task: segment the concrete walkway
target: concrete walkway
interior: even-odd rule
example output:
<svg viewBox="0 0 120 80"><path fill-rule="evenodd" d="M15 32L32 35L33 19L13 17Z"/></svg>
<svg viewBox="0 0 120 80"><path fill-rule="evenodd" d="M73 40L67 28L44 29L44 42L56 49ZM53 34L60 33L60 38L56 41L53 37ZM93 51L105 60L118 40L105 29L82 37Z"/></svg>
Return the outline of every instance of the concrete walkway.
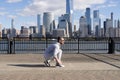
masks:
<svg viewBox="0 0 120 80"><path fill-rule="evenodd" d="M52 67L45 67L43 63L44 59L43 58L43 54L14 54L10 55L6 54L1 54L0 57L0 80L119 80L120 78L120 54L63 54L63 55L62 59L65 66L64 68L60 68L53 66L55 65L55 61L51 62Z"/></svg>

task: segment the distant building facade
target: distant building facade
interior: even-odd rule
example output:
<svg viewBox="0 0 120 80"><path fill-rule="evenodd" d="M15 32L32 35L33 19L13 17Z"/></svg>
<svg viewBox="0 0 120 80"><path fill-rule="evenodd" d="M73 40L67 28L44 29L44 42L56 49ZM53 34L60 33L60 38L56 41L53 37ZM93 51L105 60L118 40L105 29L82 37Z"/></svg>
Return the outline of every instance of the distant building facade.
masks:
<svg viewBox="0 0 120 80"><path fill-rule="evenodd" d="M59 22L59 26L58 29L64 29L65 30L65 34L64 37L69 37L69 35L68 24L67 20L62 20Z"/></svg>
<svg viewBox="0 0 120 80"><path fill-rule="evenodd" d="M34 37L38 37L38 33L39 35L38 31L38 27L36 26L31 26L29 27L30 35L30 36Z"/></svg>
<svg viewBox="0 0 120 80"><path fill-rule="evenodd" d="M114 29L112 25L112 20L110 19L106 19L105 24L105 37L114 37Z"/></svg>
<svg viewBox="0 0 120 80"><path fill-rule="evenodd" d="M54 29L53 32L53 37L60 37L58 36L65 37L66 36L65 29Z"/></svg>
<svg viewBox="0 0 120 80"><path fill-rule="evenodd" d="M40 25L40 34L37 36L42 37L46 37L46 31L44 30L46 30L44 26L45 25Z"/></svg>
<svg viewBox="0 0 120 80"><path fill-rule="evenodd" d="M80 26L79 24L79 37L88 37L88 30L86 17L82 16L81 15L79 22Z"/></svg>
<svg viewBox="0 0 120 80"><path fill-rule="evenodd" d="M28 30L30 29L24 26L21 26L20 34L19 37L29 37L30 31Z"/></svg>
<svg viewBox="0 0 120 80"><path fill-rule="evenodd" d="M65 30L68 32L66 32L68 36L68 37L72 37L72 27L71 18L70 14L64 14L60 16L59 19L59 23L65 21L66 24L68 24L68 27L67 26L63 26L67 28L66 29L68 28L68 30Z"/></svg>
<svg viewBox="0 0 120 80"><path fill-rule="evenodd" d="M0 24L0 37L2 37L2 24Z"/></svg>

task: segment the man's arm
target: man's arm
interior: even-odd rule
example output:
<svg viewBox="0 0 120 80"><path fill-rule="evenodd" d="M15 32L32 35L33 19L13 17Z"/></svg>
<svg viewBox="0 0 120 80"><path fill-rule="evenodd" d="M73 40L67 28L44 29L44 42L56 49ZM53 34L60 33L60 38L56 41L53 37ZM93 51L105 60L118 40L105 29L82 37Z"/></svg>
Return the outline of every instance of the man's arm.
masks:
<svg viewBox="0 0 120 80"><path fill-rule="evenodd" d="M59 65L62 65L61 59L60 61L57 56L59 50L58 46L55 46L54 51L53 57Z"/></svg>
<svg viewBox="0 0 120 80"><path fill-rule="evenodd" d="M55 55L54 58L59 65L62 65L61 59L60 61Z"/></svg>

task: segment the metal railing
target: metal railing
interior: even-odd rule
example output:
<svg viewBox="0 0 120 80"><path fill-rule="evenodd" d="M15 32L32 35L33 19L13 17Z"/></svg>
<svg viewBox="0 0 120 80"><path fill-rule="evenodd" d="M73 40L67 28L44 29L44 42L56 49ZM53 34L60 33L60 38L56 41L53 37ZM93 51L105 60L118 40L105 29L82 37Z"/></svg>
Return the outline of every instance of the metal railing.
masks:
<svg viewBox="0 0 120 80"><path fill-rule="evenodd" d="M0 53L9 53L9 40L6 38L0 38Z"/></svg>
<svg viewBox="0 0 120 80"><path fill-rule="evenodd" d="M25 38L13 38L13 39L12 43L10 40L6 39L1 39L0 42L0 53L44 53L45 49L51 44L52 44L57 41L55 38L31 38L33 39ZM108 38L98 38L100 39L92 38L65 38L65 44L61 47L65 53L89 53L91 52L98 53L97 51L101 52L102 53L107 53L108 51ZM120 51L120 38L117 38L115 42L115 50Z"/></svg>

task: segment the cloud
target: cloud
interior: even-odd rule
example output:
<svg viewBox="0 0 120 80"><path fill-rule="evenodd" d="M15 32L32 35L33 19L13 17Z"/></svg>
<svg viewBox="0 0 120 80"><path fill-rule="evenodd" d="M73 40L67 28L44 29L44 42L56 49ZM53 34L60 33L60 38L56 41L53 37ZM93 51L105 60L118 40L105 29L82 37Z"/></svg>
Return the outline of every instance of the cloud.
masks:
<svg viewBox="0 0 120 80"><path fill-rule="evenodd" d="M12 15L8 15L9 18L12 18L14 19L18 16Z"/></svg>
<svg viewBox="0 0 120 80"><path fill-rule="evenodd" d="M33 1L20 12L23 12L19 14L23 16L26 15L36 15L38 13L42 13L47 11L48 13L48 11L52 12L56 15L64 14L66 9L65 10L66 6L66 0L51 0L53 1L49 0L31 0ZM86 8L87 7L91 7L91 5L98 4L103 4L107 1L105 0L88 0L90 1L86 0L73 0L74 2L74 9L76 10L77 9L82 10Z"/></svg>
<svg viewBox="0 0 120 80"><path fill-rule="evenodd" d="M115 2L110 2L106 4L103 4L94 8L95 9L107 8L112 7L116 7L118 4Z"/></svg>
<svg viewBox="0 0 120 80"><path fill-rule="evenodd" d="M6 15L7 13L6 11L5 13L5 8L1 7L0 8L0 16Z"/></svg>
<svg viewBox="0 0 120 80"><path fill-rule="evenodd" d="M93 5L99 4L103 4L107 1L105 0L88 0L90 1L86 0L74 0L74 9L77 9L82 10L86 8L87 7L91 7Z"/></svg>
<svg viewBox="0 0 120 80"><path fill-rule="evenodd" d="M21 2L23 0L7 0L7 3L14 3Z"/></svg>
<svg viewBox="0 0 120 80"><path fill-rule="evenodd" d="M0 6L0 10L5 10L5 8L1 7Z"/></svg>
<svg viewBox="0 0 120 80"><path fill-rule="evenodd" d="M58 14L63 13L64 15L65 11L65 4L64 0L51 0L53 1L49 0L34 0L30 3L32 4L30 4L23 9L22 12L23 13L19 13L23 16L26 15L35 15L39 13L42 14L40 13L47 12L53 12L54 14Z"/></svg>
<svg viewBox="0 0 120 80"><path fill-rule="evenodd" d="M108 16L101 14L100 13L100 17L103 21L104 20L108 18Z"/></svg>
<svg viewBox="0 0 120 80"><path fill-rule="evenodd" d="M7 12L0 12L0 16L3 16L7 14Z"/></svg>
<svg viewBox="0 0 120 80"><path fill-rule="evenodd" d="M114 4L108 4L107 7L116 7L118 5Z"/></svg>
<svg viewBox="0 0 120 80"><path fill-rule="evenodd" d="M36 23L33 21L34 22L30 21L29 22L21 23L20 25L27 27L32 26L36 26Z"/></svg>

